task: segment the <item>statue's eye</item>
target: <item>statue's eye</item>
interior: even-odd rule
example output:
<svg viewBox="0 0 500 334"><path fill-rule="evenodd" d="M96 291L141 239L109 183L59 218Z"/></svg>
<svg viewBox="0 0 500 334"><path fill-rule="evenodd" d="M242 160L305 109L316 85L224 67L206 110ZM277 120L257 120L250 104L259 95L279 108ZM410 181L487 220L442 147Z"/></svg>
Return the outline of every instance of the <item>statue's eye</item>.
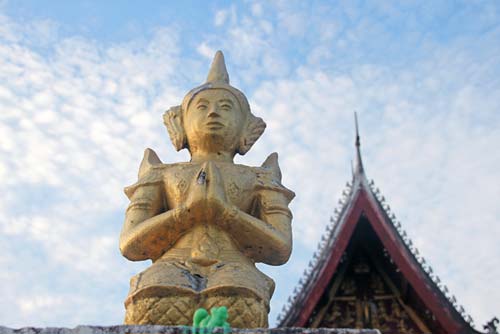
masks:
<svg viewBox="0 0 500 334"><path fill-rule="evenodd" d="M203 111L207 109L207 105L203 104L198 104L197 107L197 109Z"/></svg>
<svg viewBox="0 0 500 334"><path fill-rule="evenodd" d="M226 103L223 104L219 107L223 110L224 110L228 111L231 110L231 105Z"/></svg>

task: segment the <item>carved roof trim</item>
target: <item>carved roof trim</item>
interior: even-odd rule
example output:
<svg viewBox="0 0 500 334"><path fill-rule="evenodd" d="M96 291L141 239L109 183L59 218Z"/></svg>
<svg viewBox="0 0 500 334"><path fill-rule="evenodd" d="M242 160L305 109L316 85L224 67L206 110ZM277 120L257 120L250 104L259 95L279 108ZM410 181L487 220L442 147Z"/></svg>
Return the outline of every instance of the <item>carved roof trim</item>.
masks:
<svg viewBox="0 0 500 334"><path fill-rule="evenodd" d="M391 258L399 255L398 266L402 261L407 263L408 270L414 275L414 279L421 282L420 292L427 291L429 298L433 299L434 307L438 306L442 308L441 322L447 319L449 328L459 329L465 333L481 333L474 329L474 323L472 317L466 313L463 307L458 305L456 297L450 294L448 289L434 272L432 268L420 254L398 220L378 188L375 185L373 180L369 182L366 177L361 158L359 139L356 117L356 168L353 168L353 179L351 183L347 183L332 217L310 262L277 319L278 327L303 327L313 309L308 310L306 306L313 299L319 300L321 294L317 287L329 271L331 276L342 259L342 255L356 225L362 213L370 210L373 217L368 217L373 228L373 220L377 220L384 232L392 235L395 240L399 254L390 254ZM346 241L339 239L339 235L349 229L351 233ZM387 239L379 236L382 242L386 248ZM431 304L429 300L423 300L427 304Z"/></svg>

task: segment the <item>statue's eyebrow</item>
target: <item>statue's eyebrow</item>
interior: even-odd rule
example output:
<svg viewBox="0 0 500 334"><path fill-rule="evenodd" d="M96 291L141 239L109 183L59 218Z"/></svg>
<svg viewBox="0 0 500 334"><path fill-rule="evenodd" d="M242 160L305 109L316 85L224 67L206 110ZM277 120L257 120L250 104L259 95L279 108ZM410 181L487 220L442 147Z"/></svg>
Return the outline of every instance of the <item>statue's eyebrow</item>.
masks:
<svg viewBox="0 0 500 334"><path fill-rule="evenodd" d="M209 101L203 98L200 98L197 102L196 104L204 103L207 104L209 103Z"/></svg>
<svg viewBox="0 0 500 334"><path fill-rule="evenodd" d="M223 99L219 100L219 103L224 103L224 102L228 103L232 106L233 105L233 101L230 99Z"/></svg>

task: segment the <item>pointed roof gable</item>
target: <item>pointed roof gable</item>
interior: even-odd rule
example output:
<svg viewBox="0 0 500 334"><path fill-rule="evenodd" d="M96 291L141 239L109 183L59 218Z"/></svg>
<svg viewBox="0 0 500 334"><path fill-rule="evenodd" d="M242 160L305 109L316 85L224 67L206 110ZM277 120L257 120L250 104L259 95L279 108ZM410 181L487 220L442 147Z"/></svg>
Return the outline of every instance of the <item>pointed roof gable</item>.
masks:
<svg viewBox="0 0 500 334"><path fill-rule="evenodd" d="M448 333L480 333L472 328L473 322L471 317L466 315L462 306L457 306L455 296L449 296L447 287L442 284L431 268L419 254L417 250L386 203L378 188L376 188L373 181L369 182L366 177L361 157L358 126L356 117L356 152L353 170L353 178L351 183L347 183L341 200L318 246L318 250L314 255L298 285L294 290L294 295L289 298L277 320L279 327L305 327L321 297L324 293L343 259L344 254L356 227L362 218L368 221L390 258L403 276L413 288L416 294L438 323Z"/></svg>

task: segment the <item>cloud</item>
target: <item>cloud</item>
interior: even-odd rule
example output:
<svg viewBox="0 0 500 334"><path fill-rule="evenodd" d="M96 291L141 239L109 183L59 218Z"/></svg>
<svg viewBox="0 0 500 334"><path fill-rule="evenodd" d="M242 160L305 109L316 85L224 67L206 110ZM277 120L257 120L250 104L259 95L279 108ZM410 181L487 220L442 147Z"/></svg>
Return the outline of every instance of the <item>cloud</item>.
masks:
<svg viewBox="0 0 500 334"><path fill-rule="evenodd" d="M205 43L201 43L197 48L198 53L203 56L209 59L212 59L213 55L215 54L216 50L210 47Z"/></svg>
<svg viewBox="0 0 500 334"><path fill-rule="evenodd" d="M224 24L225 23L229 13L228 14L228 10L220 10L215 13L215 20L214 22L215 26L220 26Z"/></svg>

